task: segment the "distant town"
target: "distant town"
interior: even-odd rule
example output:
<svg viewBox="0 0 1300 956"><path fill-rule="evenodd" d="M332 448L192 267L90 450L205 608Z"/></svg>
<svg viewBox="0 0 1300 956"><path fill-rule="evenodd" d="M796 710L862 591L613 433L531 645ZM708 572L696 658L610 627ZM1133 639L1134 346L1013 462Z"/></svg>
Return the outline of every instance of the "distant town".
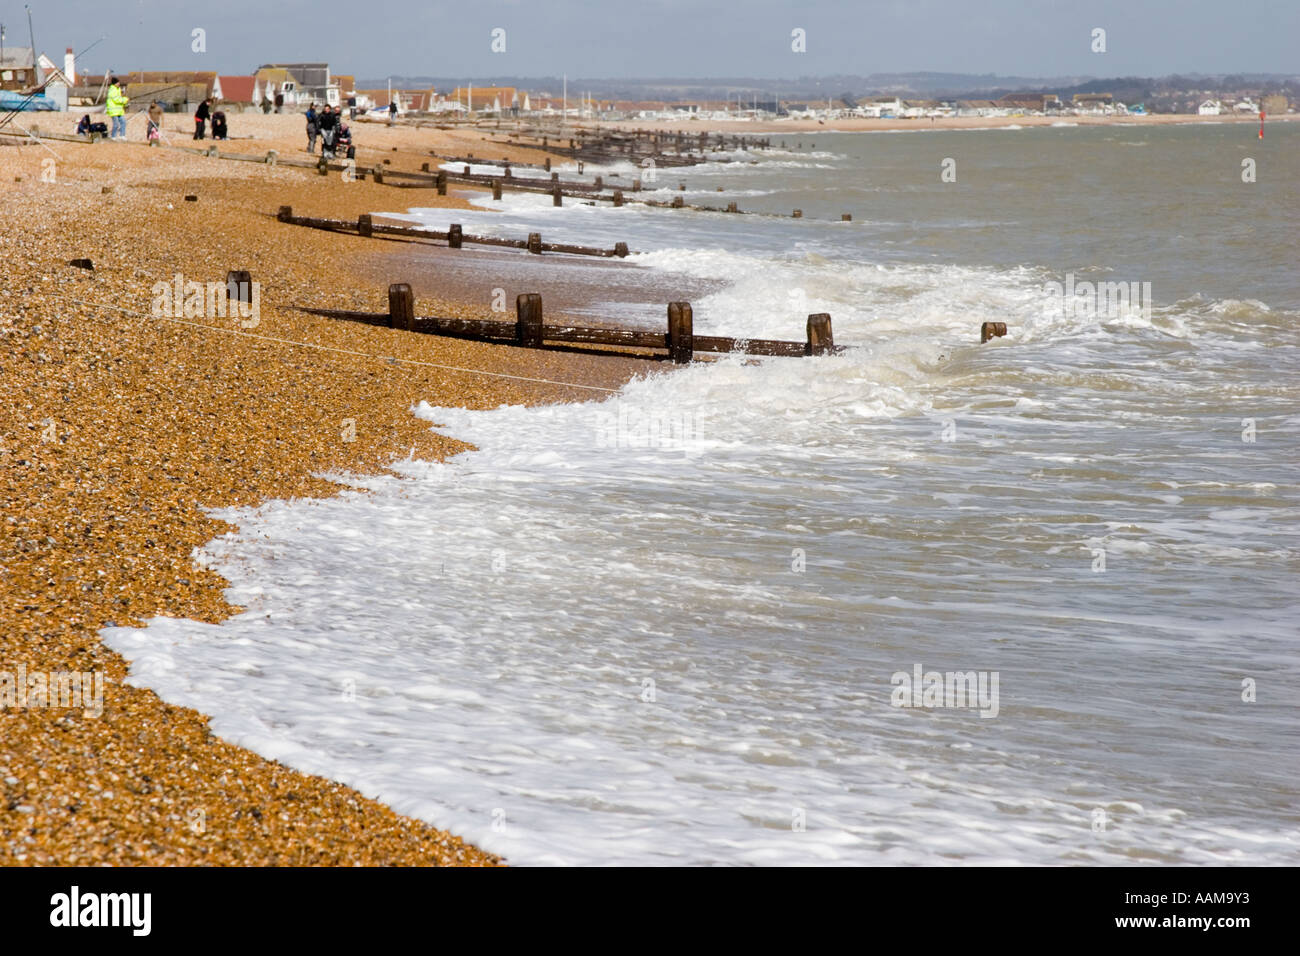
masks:
<svg viewBox="0 0 1300 956"><path fill-rule="evenodd" d="M1111 90L1096 88L1107 81L1075 82L1076 90L1023 89L977 96L935 93L922 97L903 91L817 96L776 96L744 88L718 95L716 88L698 90L706 95L693 96L687 83L673 97L630 98L592 93L564 83L561 88L463 84L438 86L402 78L385 81L383 87L333 71L329 63L266 63L246 76L194 71L125 70L114 74L127 85L129 98L137 107L156 102L170 112L190 112L209 99L228 111L302 111L312 104L357 110L420 114L451 119L459 116L564 118L575 120L667 119L732 120L770 120L786 117L824 120L854 118L915 119L944 117L1103 116L1173 113L1209 116L1295 113L1298 99L1293 81L1261 81L1240 77L1220 78L1216 85L1195 86L1202 78L1170 78L1160 81L1117 78ZM0 50L0 104L7 109L52 110L93 110L103 105L111 76L104 73L80 73L70 47L60 63L29 48L11 47ZM663 92L663 81L643 86ZM635 90L635 81L622 81L619 86ZM870 82L838 79L832 82Z"/></svg>

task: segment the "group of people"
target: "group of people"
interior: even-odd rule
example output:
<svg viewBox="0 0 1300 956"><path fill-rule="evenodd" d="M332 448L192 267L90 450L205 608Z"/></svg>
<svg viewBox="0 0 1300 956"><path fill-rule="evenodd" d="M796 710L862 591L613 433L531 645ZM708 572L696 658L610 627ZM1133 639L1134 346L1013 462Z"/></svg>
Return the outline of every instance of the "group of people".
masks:
<svg viewBox="0 0 1300 956"><path fill-rule="evenodd" d="M307 151L314 154L316 137L320 137L322 146L321 151L322 158L332 159L341 151L348 158L356 158L349 126L343 121L342 112L326 104L318 114L313 103L306 112L306 128L308 143Z"/></svg>
<svg viewBox="0 0 1300 956"><path fill-rule="evenodd" d="M89 114L83 115L76 128L78 134L107 133L111 139L126 140L126 111L129 105L129 98L126 94L126 84L120 83L116 76L111 76L106 99L105 114L111 124L111 129L103 123L92 122ZM207 125L210 120L212 138L224 140L228 138L227 118L223 110L212 110L212 99L208 98L200 103L194 115L195 127L194 140L205 139ZM147 110L146 140L151 141L160 139L164 109L161 103L155 100Z"/></svg>
<svg viewBox="0 0 1300 956"><path fill-rule="evenodd" d="M213 99L209 98L200 103L194 115L195 127L194 140L201 140L205 138L206 125L210 119L211 125L211 135L214 140L228 140L228 133L227 120L224 111L211 109Z"/></svg>

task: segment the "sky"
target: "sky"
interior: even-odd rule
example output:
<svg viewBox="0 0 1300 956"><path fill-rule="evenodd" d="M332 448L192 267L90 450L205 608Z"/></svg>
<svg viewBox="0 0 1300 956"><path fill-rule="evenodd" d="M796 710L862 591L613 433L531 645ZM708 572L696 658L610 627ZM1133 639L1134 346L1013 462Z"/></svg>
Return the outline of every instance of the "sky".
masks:
<svg viewBox="0 0 1300 956"><path fill-rule="evenodd" d="M757 77L771 79L847 74L927 71L1028 76L1158 76L1173 73L1300 72L1300 0L796 0L461 0L208 0L30 0L38 47L61 63L64 47L84 48L106 36L78 62L79 71L189 69L246 74L265 62L328 61L333 72L371 78L401 75L461 76L470 79L568 74L572 78ZM0 0L7 45L29 46L24 3ZM493 52L493 30L504 30L505 50ZM1094 52L1094 30L1104 30L1105 52ZM795 29L804 31L805 51L793 50ZM194 30L202 30L205 50L195 51Z"/></svg>

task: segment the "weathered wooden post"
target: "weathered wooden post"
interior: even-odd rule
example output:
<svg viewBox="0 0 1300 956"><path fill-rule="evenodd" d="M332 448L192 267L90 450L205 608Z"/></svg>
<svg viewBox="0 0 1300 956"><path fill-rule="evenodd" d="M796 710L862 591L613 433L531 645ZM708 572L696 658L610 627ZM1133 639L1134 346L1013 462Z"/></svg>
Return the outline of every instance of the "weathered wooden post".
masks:
<svg viewBox="0 0 1300 956"><path fill-rule="evenodd" d="M448 232L448 244L449 248L456 249L462 248L462 243L463 237L461 224L450 224Z"/></svg>
<svg viewBox="0 0 1300 956"><path fill-rule="evenodd" d="M389 309L389 327L409 331L414 331L414 299L412 290L409 284L403 283L390 284L388 291Z"/></svg>
<svg viewBox="0 0 1300 956"><path fill-rule="evenodd" d="M502 182L498 179L494 179L492 185L493 199L499 202L502 198Z"/></svg>
<svg viewBox="0 0 1300 956"><path fill-rule="evenodd" d="M562 206L562 189L557 185L552 189L553 206L558 207Z"/></svg>
<svg viewBox="0 0 1300 956"><path fill-rule="evenodd" d="M613 194L613 205L616 207L622 207L624 200L624 196L622 190L615 190Z"/></svg>
<svg viewBox="0 0 1300 956"><path fill-rule="evenodd" d="M852 215L849 213L843 213L841 217L841 221L847 222L852 220Z"/></svg>
<svg viewBox="0 0 1300 956"><path fill-rule="evenodd" d="M421 172L430 172L430 164L427 162L423 162L421 166Z"/></svg>
<svg viewBox="0 0 1300 956"><path fill-rule="evenodd" d="M616 242L614 249L614 253L616 257L624 258L629 255L629 250L626 242Z"/></svg>
<svg viewBox="0 0 1300 956"><path fill-rule="evenodd" d="M464 165L463 170L463 175L467 176L471 174L471 169L470 165Z"/></svg>
<svg viewBox="0 0 1300 956"><path fill-rule="evenodd" d="M827 313L809 314L807 321L807 339L805 355L819 355L833 351L833 342L831 316Z"/></svg>
<svg viewBox="0 0 1300 956"><path fill-rule="evenodd" d="M435 182L438 195L445 196L447 192L447 177L445 172L441 171L437 174Z"/></svg>
<svg viewBox="0 0 1300 956"><path fill-rule="evenodd" d="M683 197L679 196L674 196L672 203L672 208L680 208L684 207L684 202Z"/></svg>
<svg viewBox="0 0 1300 956"><path fill-rule="evenodd" d="M378 184L382 184L384 180L384 173L382 165L376 165L373 169L372 174L374 182Z"/></svg>
<svg viewBox="0 0 1300 956"><path fill-rule="evenodd" d="M289 222L293 217L292 207L288 205L281 205L277 213L277 220L281 222Z"/></svg>
<svg viewBox="0 0 1300 956"><path fill-rule="evenodd" d="M734 201L729 203L727 209L727 213L738 213L738 204Z"/></svg>
<svg viewBox="0 0 1300 956"><path fill-rule="evenodd" d="M266 165L275 166L278 164L278 151L274 150L268 150L265 159ZM151 145L152 145L158 141L151 141Z"/></svg>
<svg viewBox="0 0 1300 956"><path fill-rule="evenodd" d="M551 182L558 182L559 178L559 172L552 172L551 177Z"/></svg>
<svg viewBox="0 0 1300 956"><path fill-rule="evenodd" d="M792 214L792 218L802 218L803 213L801 209L794 209Z"/></svg>
<svg viewBox="0 0 1300 956"><path fill-rule="evenodd" d="M633 181L633 191L642 191L642 181L640 176Z"/></svg>
<svg viewBox="0 0 1300 956"><path fill-rule="evenodd" d="M1006 324L1002 322L984 322L981 327L981 336L980 340L981 344L986 342L995 337L1002 337L1006 335L1007 329Z"/></svg>
<svg viewBox="0 0 1300 956"><path fill-rule="evenodd" d="M512 171L511 166L507 163L504 167L504 178L508 179L512 178Z"/></svg>
<svg viewBox="0 0 1300 956"><path fill-rule="evenodd" d="M584 173L584 162L580 161L579 160L578 164L578 174L581 175Z"/></svg>
<svg viewBox="0 0 1300 956"><path fill-rule="evenodd" d="M371 237L373 234L372 214L360 214L357 223L358 234L363 237Z"/></svg>
<svg viewBox="0 0 1300 956"><path fill-rule="evenodd" d="M227 272L226 287L226 297L242 303L251 303L252 289L251 273L246 270L233 270Z"/></svg>
<svg viewBox="0 0 1300 956"><path fill-rule="evenodd" d="M516 340L517 344L525 347L540 348L543 343L543 321L542 298L538 293L524 293L517 296L517 317Z"/></svg>
<svg viewBox="0 0 1300 956"><path fill-rule="evenodd" d="M603 177L598 175L595 178L594 183L595 189L599 190L603 189Z"/></svg>
<svg viewBox="0 0 1300 956"><path fill-rule="evenodd" d="M693 359L693 312L689 302L673 302L668 304L668 348L671 359L675 364L687 364Z"/></svg>
<svg viewBox="0 0 1300 956"><path fill-rule="evenodd" d="M534 232L528 234L527 245L527 252L538 255L542 254L542 249L541 236L540 232Z"/></svg>
<svg viewBox="0 0 1300 956"><path fill-rule="evenodd" d="M550 173L551 170L551 160L548 156L545 161L545 170ZM544 139L543 145L545 145L545 137Z"/></svg>
<svg viewBox="0 0 1300 956"><path fill-rule="evenodd" d="M317 171L319 175L324 176L328 175L328 161L322 156L317 163Z"/></svg>

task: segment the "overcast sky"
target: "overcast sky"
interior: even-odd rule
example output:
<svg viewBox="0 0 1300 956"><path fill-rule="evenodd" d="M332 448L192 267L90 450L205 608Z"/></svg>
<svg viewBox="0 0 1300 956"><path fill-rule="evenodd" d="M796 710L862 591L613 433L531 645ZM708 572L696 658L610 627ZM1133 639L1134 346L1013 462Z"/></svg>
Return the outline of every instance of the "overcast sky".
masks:
<svg viewBox="0 0 1300 956"><path fill-rule="evenodd" d="M328 61L333 71L378 79L392 74L454 76L483 80L501 76L640 77L754 76L774 79L845 73L932 71L1034 76L1152 76L1180 72L1300 72L1300 0L797 0L461 0L214 0L31 0L38 49L54 54L107 37L78 64L81 70L200 69L246 74L263 62ZM23 3L0 0L7 45L28 45L28 27ZM191 52L193 29L206 30L206 53ZM792 52L791 31L806 31L806 53ZM1092 52L1094 27L1105 29L1106 53ZM491 50L493 28L505 29L505 53Z"/></svg>

